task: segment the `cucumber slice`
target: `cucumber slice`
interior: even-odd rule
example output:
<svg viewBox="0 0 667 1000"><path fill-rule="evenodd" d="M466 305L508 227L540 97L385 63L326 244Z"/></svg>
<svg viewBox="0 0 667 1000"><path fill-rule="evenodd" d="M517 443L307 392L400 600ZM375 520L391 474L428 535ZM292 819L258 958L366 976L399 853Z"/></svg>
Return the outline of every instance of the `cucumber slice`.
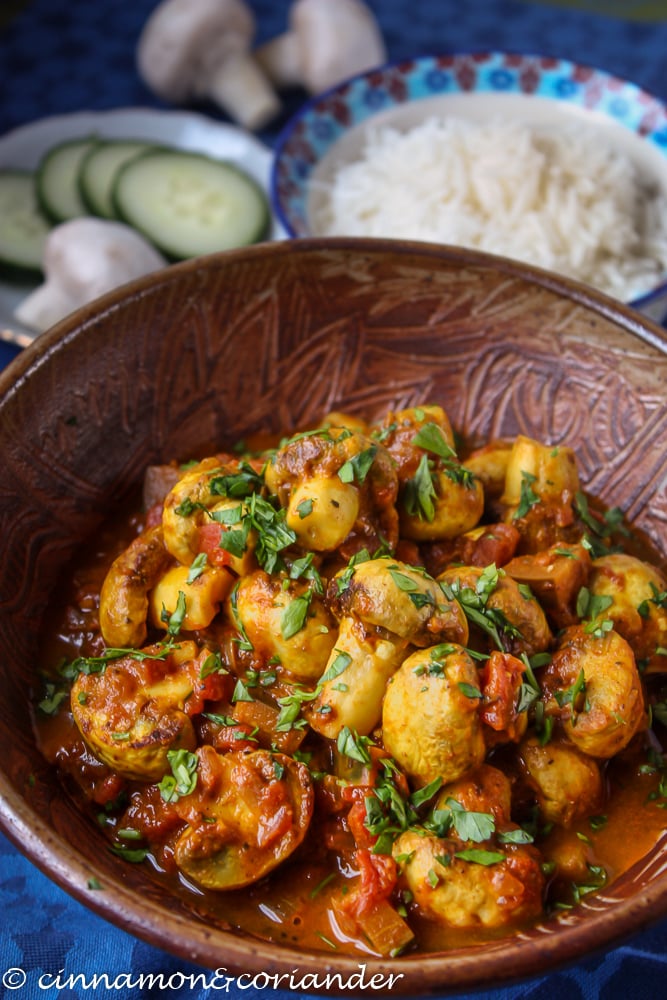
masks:
<svg viewBox="0 0 667 1000"><path fill-rule="evenodd" d="M79 191L78 181L79 171L84 158L97 142L92 136L67 141L51 148L43 157L37 169L37 193L39 202L46 215L58 224L89 213Z"/></svg>
<svg viewBox="0 0 667 1000"><path fill-rule="evenodd" d="M155 144L144 141L119 139L100 142L87 152L81 163L78 180L81 196L89 212L97 216L113 220L117 218L113 203L112 192L116 174L123 165L140 153L155 148Z"/></svg>
<svg viewBox="0 0 667 1000"><path fill-rule="evenodd" d="M17 272L17 276L41 275L43 246L51 225L39 208L36 193L34 174L30 171L3 169L0 173L0 265L10 273Z"/></svg>
<svg viewBox="0 0 667 1000"><path fill-rule="evenodd" d="M120 169L117 175L113 193L113 199L119 218L135 228L172 259L185 259L258 242L267 235L270 219L268 201L261 187L241 169L225 161L215 160L199 153L166 149L156 149L139 155Z"/></svg>

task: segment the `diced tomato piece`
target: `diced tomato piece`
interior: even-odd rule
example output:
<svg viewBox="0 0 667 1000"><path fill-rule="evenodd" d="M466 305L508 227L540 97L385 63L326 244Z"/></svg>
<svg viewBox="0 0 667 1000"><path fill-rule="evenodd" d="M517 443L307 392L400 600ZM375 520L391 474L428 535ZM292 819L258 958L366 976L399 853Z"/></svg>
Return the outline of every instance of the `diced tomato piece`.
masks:
<svg viewBox="0 0 667 1000"><path fill-rule="evenodd" d="M225 530L224 526L215 522L209 521L199 527L198 537L199 539L199 551L205 553L210 564L220 567L229 566L231 562L231 554L225 549L220 547L220 542L222 534Z"/></svg>
<svg viewBox="0 0 667 1000"><path fill-rule="evenodd" d="M504 733L511 741L521 736L521 731L517 725L518 715L516 707L524 669L522 662L517 658L509 654L494 650L491 654L480 674L481 688L484 699L480 714L482 721L494 731Z"/></svg>
<svg viewBox="0 0 667 1000"><path fill-rule="evenodd" d="M286 787L283 782L276 781L270 783L268 787L264 789L261 796L262 806L262 812L258 819L258 847L266 846L287 834L294 822L293 810L288 800Z"/></svg>
<svg viewBox="0 0 667 1000"><path fill-rule="evenodd" d="M95 784L92 791L92 798L95 803L102 806L107 805L113 802L118 798L125 787L125 782L123 778L114 773L107 776L100 782Z"/></svg>
<svg viewBox="0 0 667 1000"><path fill-rule="evenodd" d="M355 860L360 872L360 881L356 888L346 899L343 904L346 911L358 916L371 910L379 901L388 899L396 886L397 878L397 866L395 860L390 855L376 854L365 848L358 848L355 854Z"/></svg>
<svg viewBox="0 0 667 1000"><path fill-rule="evenodd" d="M517 548L521 535L514 525L501 523L497 523L488 527L473 544L469 559L470 564L482 568L494 563L498 567L504 566L513 556Z"/></svg>
<svg viewBox="0 0 667 1000"><path fill-rule="evenodd" d="M257 748L257 741L249 738L251 731L250 727L240 723L233 726L222 726L215 735L214 740L215 749L223 752L228 751L252 750Z"/></svg>
<svg viewBox="0 0 667 1000"><path fill-rule="evenodd" d="M145 839L152 841L161 840L181 825L181 821L172 804L166 803L162 798L157 785L151 785L132 794L131 801L123 817L121 826L137 829Z"/></svg>

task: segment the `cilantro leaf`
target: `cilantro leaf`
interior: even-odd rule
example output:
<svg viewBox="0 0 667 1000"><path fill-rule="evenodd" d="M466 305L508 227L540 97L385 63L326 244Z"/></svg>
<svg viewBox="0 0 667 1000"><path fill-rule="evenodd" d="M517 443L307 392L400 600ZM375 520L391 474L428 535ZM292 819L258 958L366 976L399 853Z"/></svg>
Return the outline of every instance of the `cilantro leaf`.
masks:
<svg viewBox="0 0 667 1000"><path fill-rule="evenodd" d="M363 484L371 468L378 450L377 445L371 445L370 447L358 453L344 463L338 471L338 476L343 483L351 483L355 481L359 484Z"/></svg>
<svg viewBox="0 0 667 1000"><path fill-rule="evenodd" d="M505 855L501 852L470 848L455 853L455 857L467 861L487 866L499 863L507 859Z"/></svg>
<svg viewBox="0 0 667 1000"><path fill-rule="evenodd" d="M319 686L338 677L344 672L352 661L351 655L343 651L336 649L333 651L337 654L320 679Z"/></svg>
<svg viewBox="0 0 667 1000"><path fill-rule="evenodd" d="M452 447L448 444L441 428L436 424L431 421L422 425L412 439L411 443L425 450L433 453L444 459L456 458L456 454Z"/></svg>
<svg viewBox="0 0 667 1000"><path fill-rule="evenodd" d="M337 748L339 753L363 764L370 764L371 760L368 747L371 743L371 740L354 732L348 727L344 725L339 734L337 740Z"/></svg>
<svg viewBox="0 0 667 1000"><path fill-rule="evenodd" d="M305 593L297 596L290 600L283 611L280 621L281 634L284 640L288 640L301 631L306 622L313 595L312 589L308 589Z"/></svg>
<svg viewBox="0 0 667 1000"><path fill-rule="evenodd" d="M192 584L204 571L208 561L206 553L201 552L197 555L191 563L186 581L187 584Z"/></svg>
<svg viewBox="0 0 667 1000"><path fill-rule="evenodd" d="M158 786L162 799L168 803L177 801L181 797L192 793L196 787L197 781L197 775L198 759L196 754L184 749L167 751L167 759L170 765L172 773L164 776Z"/></svg>
<svg viewBox="0 0 667 1000"><path fill-rule="evenodd" d="M447 797L446 804L452 814L452 823L459 837L466 841L482 842L489 839L495 831L495 822L492 814L466 810L455 798Z"/></svg>
<svg viewBox="0 0 667 1000"><path fill-rule="evenodd" d="M437 497L433 479L432 469L426 454L423 454L414 476L406 481L404 485L403 502L406 511L409 516L432 522L435 516L435 506L434 501Z"/></svg>
<svg viewBox="0 0 667 1000"><path fill-rule="evenodd" d="M187 613L187 609L185 593L179 589L178 594L176 607L174 611L169 613L163 604L160 618L167 626L167 632L172 636L178 635L183 625Z"/></svg>
<svg viewBox="0 0 667 1000"><path fill-rule="evenodd" d="M513 515L514 519L525 517L529 512L533 506L537 505L540 501L540 496L534 491L533 484L538 480L535 475L526 471L522 471L521 475L520 494L520 499L516 510Z"/></svg>
<svg viewBox="0 0 667 1000"><path fill-rule="evenodd" d="M108 647L101 655L88 657L78 657L60 667L58 672L64 678L74 680L81 673L87 675L104 672L108 663L127 656L140 661L147 659L160 660L166 659L177 646L171 637L165 642L160 644L161 650L148 652L128 647Z"/></svg>

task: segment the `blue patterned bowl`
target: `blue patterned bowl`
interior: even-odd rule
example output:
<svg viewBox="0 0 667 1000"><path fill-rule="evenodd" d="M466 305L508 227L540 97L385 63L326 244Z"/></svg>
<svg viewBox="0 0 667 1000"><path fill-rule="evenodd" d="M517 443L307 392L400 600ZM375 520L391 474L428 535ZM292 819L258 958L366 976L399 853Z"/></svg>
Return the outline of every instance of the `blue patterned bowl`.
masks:
<svg viewBox="0 0 667 1000"><path fill-rule="evenodd" d="M381 67L350 79L305 104L288 123L277 142L271 181L271 193L275 215L291 237L324 236L317 224L319 194L337 167L358 157L369 120L375 125L387 124L406 129L433 115L445 114L475 119L488 118L492 111L532 123L578 119L592 121L667 191L667 106L631 83L598 70L555 58L497 53L480 53L421 57ZM659 321L667 316L667 274L659 285L634 298L630 304Z"/></svg>

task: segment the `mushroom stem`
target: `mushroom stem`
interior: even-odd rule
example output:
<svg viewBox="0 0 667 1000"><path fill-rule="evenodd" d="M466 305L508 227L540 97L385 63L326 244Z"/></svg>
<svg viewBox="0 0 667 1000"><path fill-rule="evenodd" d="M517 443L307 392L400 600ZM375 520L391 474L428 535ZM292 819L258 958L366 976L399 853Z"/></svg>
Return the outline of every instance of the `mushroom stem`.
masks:
<svg viewBox="0 0 667 1000"><path fill-rule="evenodd" d="M22 325L39 332L44 331L77 308L80 304L75 298L53 281L46 281L25 298L14 310L15 317Z"/></svg>
<svg viewBox="0 0 667 1000"><path fill-rule="evenodd" d="M255 19L251 8L242 0L163 0L149 17L141 33L137 48L137 64L140 76L162 100L184 105L193 97L208 97L244 127L254 129L261 127L279 113L282 104L250 52L255 33Z"/></svg>
<svg viewBox="0 0 667 1000"><path fill-rule="evenodd" d="M231 56L213 72L206 82L205 95L216 103L242 126L251 130L259 129L277 116L280 111L281 103L262 69L255 59L242 52Z"/></svg>
<svg viewBox="0 0 667 1000"><path fill-rule="evenodd" d="M266 43L257 49L255 53L256 60L268 77L277 88L296 86L302 83L302 73L299 49L299 40L295 31L287 31Z"/></svg>

